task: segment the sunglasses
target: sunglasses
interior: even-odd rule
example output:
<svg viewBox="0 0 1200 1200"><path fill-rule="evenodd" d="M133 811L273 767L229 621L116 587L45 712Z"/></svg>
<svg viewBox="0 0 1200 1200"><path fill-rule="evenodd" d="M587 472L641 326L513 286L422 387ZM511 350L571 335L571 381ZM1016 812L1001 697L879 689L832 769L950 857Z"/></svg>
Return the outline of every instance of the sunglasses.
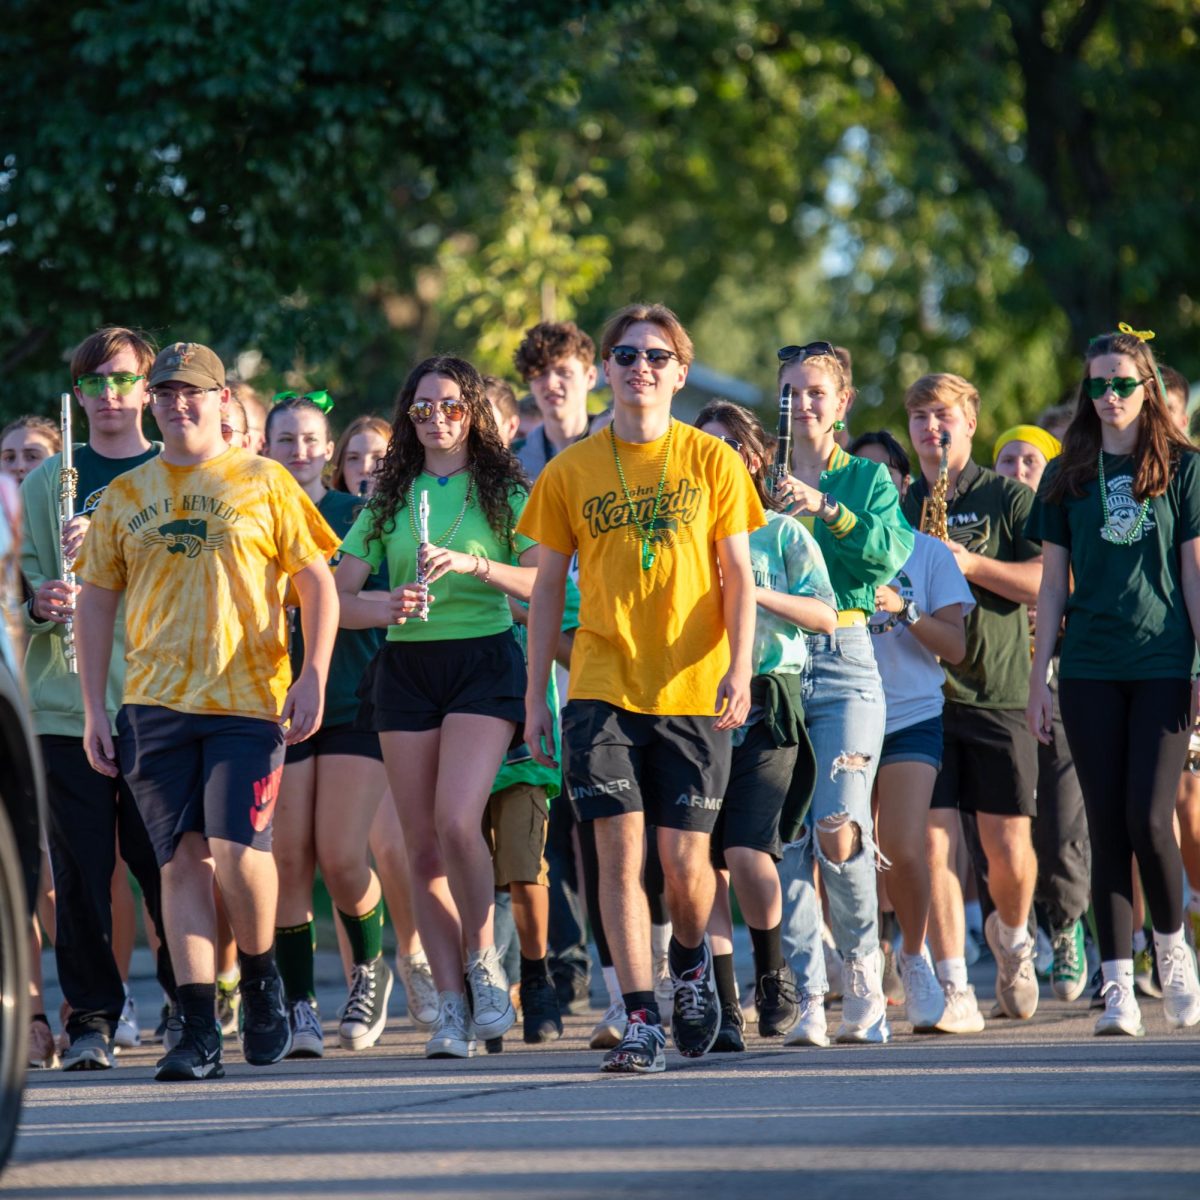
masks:
<svg viewBox="0 0 1200 1200"><path fill-rule="evenodd" d="M144 379L146 375L124 372L107 375L93 373L81 375L76 381L76 385L82 394L90 398L98 398L103 395L107 387L111 386L116 393L122 396L129 395L136 383Z"/></svg>
<svg viewBox="0 0 1200 1200"><path fill-rule="evenodd" d="M632 366L637 360L639 356L644 356L650 367L656 370L662 369L670 360L678 358L674 352L663 348L656 348L641 350L634 347L623 345L619 345L612 348L610 355L619 366L626 367Z"/></svg>
<svg viewBox="0 0 1200 1200"><path fill-rule="evenodd" d="M1108 379L1101 377L1089 377L1085 382L1085 387L1088 397L1093 400L1099 400L1111 389L1118 398L1127 399L1145 380L1132 377L1113 377Z"/></svg>
<svg viewBox="0 0 1200 1200"><path fill-rule="evenodd" d="M719 440L731 447L736 451L740 453L742 446L741 442L731 437L723 435L717 435Z"/></svg>
<svg viewBox="0 0 1200 1200"><path fill-rule="evenodd" d="M435 405L434 401L424 400L412 402L408 411L409 418L416 424L423 424L429 421L433 415L436 407L440 407L441 411L449 421L460 422L466 417L468 410L467 402L460 400L454 400L442 401Z"/></svg>
<svg viewBox="0 0 1200 1200"><path fill-rule="evenodd" d="M780 348L777 352L777 356L780 362L787 363L796 361L802 362L811 357L820 356L827 356L836 357L835 350L832 344L826 341L816 341L803 346L797 345L790 345Z"/></svg>
<svg viewBox="0 0 1200 1200"><path fill-rule="evenodd" d="M292 400L306 400L312 403L327 415L333 410L334 403L326 390L318 390L302 394L291 391L283 391L275 394L272 401L273 405Z"/></svg>

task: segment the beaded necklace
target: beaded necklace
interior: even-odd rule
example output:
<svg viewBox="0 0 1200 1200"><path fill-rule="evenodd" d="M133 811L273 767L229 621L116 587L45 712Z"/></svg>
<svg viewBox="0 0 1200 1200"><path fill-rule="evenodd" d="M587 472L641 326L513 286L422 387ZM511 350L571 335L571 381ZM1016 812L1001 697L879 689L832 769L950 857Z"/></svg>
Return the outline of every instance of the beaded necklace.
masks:
<svg viewBox="0 0 1200 1200"><path fill-rule="evenodd" d="M474 481L472 477L468 483L462 507L451 527L439 537L432 539L431 545L448 546L460 528L472 498ZM422 541L416 515L417 508L415 486L415 478L410 484L408 492L407 503L411 531L415 542L419 545Z"/></svg>
<svg viewBox="0 0 1200 1200"><path fill-rule="evenodd" d="M670 418L662 456L662 465L654 504L648 524L643 524L637 513L637 507L630 494L617 448L615 434L611 425L609 427L610 439L617 472L621 486L629 511L631 520L641 534L641 565L643 570L650 570L656 560L656 554L652 548L652 534L656 525L668 471L670 452L675 424L674 419Z"/></svg>
<svg viewBox="0 0 1200 1200"><path fill-rule="evenodd" d="M1111 524L1102 449L1098 454L1098 473L1103 515L1102 539L1114 545L1128 546L1134 542L1139 534L1148 514L1150 503L1149 497L1144 498L1140 505L1136 521L1124 535L1118 535Z"/></svg>

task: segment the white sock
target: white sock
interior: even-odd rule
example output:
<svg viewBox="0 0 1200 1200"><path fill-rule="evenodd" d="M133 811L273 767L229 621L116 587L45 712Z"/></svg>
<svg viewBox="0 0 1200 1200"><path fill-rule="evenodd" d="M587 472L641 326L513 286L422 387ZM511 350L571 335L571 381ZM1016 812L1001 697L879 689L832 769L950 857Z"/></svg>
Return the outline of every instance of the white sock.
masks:
<svg viewBox="0 0 1200 1200"><path fill-rule="evenodd" d="M968 984L967 968L965 958L959 957L939 960L936 965L936 973L940 982L944 984L950 984L958 991L965 990Z"/></svg>
<svg viewBox="0 0 1200 1200"><path fill-rule="evenodd" d="M615 966L602 967L602 972L611 1007L619 1003L623 1005L623 998L616 971Z"/></svg>
<svg viewBox="0 0 1200 1200"><path fill-rule="evenodd" d="M1133 948L1135 953L1139 952L1145 949L1147 945L1147 936L1144 928L1139 928L1134 931L1132 940Z"/></svg>
<svg viewBox="0 0 1200 1200"><path fill-rule="evenodd" d="M1127 989L1133 989L1133 959L1126 959L1105 961L1101 963L1102 978L1104 982L1115 981Z"/></svg>
<svg viewBox="0 0 1200 1200"><path fill-rule="evenodd" d="M651 945L653 960L663 959L667 957L669 944L673 932L671 923L661 924L651 924Z"/></svg>
<svg viewBox="0 0 1200 1200"><path fill-rule="evenodd" d="M1157 956L1161 959L1168 955L1177 946L1185 945L1183 926L1173 933L1166 934L1154 931L1153 937Z"/></svg>
<svg viewBox="0 0 1200 1200"><path fill-rule="evenodd" d="M982 932L983 922L981 905L978 900L964 902L964 911L966 927L975 934Z"/></svg>
<svg viewBox="0 0 1200 1200"><path fill-rule="evenodd" d="M997 936L1001 947L1008 951L1015 951L1026 943L1029 939L1028 926L1010 927L997 917Z"/></svg>

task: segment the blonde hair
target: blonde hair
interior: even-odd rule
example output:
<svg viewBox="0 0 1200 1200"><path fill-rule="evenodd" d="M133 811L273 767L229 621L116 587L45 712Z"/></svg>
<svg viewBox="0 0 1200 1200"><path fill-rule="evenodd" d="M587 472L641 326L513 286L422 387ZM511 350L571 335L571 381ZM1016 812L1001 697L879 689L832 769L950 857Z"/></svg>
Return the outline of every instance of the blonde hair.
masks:
<svg viewBox="0 0 1200 1200"><path fill-rule="evenodd" d="M948 373L934 373L923 376L910 385L905 394L905 408L909 411L920 404L937 403L958 406L970 415L978 417L980 407L980 396L974 385L961 376Z"/></svg>

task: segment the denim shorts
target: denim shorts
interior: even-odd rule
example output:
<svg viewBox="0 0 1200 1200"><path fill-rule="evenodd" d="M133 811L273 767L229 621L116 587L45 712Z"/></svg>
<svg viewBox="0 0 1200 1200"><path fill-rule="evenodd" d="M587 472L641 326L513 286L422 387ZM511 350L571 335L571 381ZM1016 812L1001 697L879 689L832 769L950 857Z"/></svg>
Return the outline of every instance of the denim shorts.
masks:
<svg viewBox="0 0 1200 1200"><path fill-rule="evenodd" d="M885 735L880 760L880 766L903 762L916 762L930 764L937 770L942 769L943 735L942 718L939 714Z"/></svg>

